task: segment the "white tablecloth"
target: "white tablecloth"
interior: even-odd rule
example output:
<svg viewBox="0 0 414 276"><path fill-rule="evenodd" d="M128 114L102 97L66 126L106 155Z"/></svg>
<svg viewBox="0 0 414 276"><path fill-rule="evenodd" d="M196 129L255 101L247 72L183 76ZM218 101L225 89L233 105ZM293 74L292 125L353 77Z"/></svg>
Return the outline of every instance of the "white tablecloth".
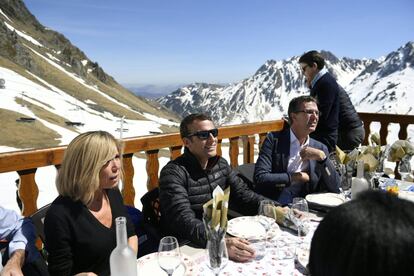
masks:
<svg viewBox="0 0 414 276"><path fill-rule="evenodd" d="M310 230L305 238L298 238L295 232L287 230L282 230L280 234L267 243L266 254L264 258L258 261L253 261L246 263L239 263L231 261L224 267L220 273L220 275L300 275L306 275L306 269L302 266L306 266L307 262L307 257L309 252L310 242L318 223L311 221L309 225ZM207 265L208 259L205 249L197 249L187 246L183 246L181 252L192 259L193 264L190 271L187 271L186 275L194 275L201 276L213 274ZM284 250L288 250L296 247L296 253L301 261L297 261L295 257L288 259L280 259L280 256L283 255Z"/></svg>

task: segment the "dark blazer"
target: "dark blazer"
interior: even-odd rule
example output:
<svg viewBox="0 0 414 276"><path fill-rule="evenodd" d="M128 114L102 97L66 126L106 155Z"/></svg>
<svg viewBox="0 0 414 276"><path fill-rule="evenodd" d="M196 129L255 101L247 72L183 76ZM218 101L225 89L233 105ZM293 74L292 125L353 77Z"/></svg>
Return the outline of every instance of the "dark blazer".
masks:
<svg viewBox="0 0 414 276"><path fill-rule="evenodd" d="M291 181L290 176L287 170L290 152L290 127L286 127L281 131L269 133L262 146L255 167L254 177L255 183L255 191L275 200L284 205L290 203L294 197L303 197L311 193L327 191L332 192L339 193L339 188L340 178L331 161L327 158L323 161L309 160L309 168L310 182L304 184L295 184L291 185ZM324 151L327 157L329 155L327 147L323 144L311 138L309 139L309 147L317 148Z"/></svg>
<svg viewBox="0 0 414 276"><path fill-rule="evenodd" d="M318 108L321 113L316 130L310 134L311 137L321 142L327 146L329 151L330 152L334 152L338 137L340 103L339 90L339 86L334 78L330 73L326 73L319 79L311 89L310 95L318 100Z"/></svg>

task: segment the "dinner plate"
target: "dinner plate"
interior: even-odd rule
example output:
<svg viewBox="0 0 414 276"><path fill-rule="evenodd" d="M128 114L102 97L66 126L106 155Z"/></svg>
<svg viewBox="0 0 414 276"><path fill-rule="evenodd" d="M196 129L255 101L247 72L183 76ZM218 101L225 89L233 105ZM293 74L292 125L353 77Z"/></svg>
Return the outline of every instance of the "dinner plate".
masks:
<svg viewBox="0 0 414 276"><path fill-rule="evenodd" d="M259 222L258 216L243 216L232 219L228 222L227 233L236 237L248 239L266 239L266 233L264 225ZM276 222L271 218L263 217L267 222L271 224L271 228L268 232L268 238L272 238L277 236L280 232L280 229Z"/></svg>
<svg viewBox="0 0 414 276"><path fill-rule="evenodd" d="M414 192L408 191L399 191L398 193L398 197L404 199L411 201L413 201L414 203Z"/></svg>
<svg viewBox="0 0 414 276"><path fill-rule="evenodd" d="M137 261L137 267L138 275L141 276L151 275L152 276L164 276L168 274L165 271L161 269L158 263L157 256L157 252L140 257ZM182 255L182 262L173 273L173 276L193 275L194 269L195 269L194 264L188 256Z"/></svg>
<svg viewBox="0 0 414 276"><path fill-rule="evenodd" d="M310 194L305 197L306 200L310 203L319 204L317 205L328 207L334 207L346 202L346 200L344 196L340 194L332 193L321 193L317 194Z"/></svg>

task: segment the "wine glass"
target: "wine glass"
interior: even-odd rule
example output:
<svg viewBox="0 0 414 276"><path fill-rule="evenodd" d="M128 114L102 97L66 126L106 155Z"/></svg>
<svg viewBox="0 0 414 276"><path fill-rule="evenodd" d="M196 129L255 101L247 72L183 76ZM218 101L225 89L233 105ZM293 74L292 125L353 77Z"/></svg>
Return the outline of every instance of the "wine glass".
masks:
<svg viewBox="0 0 414 276"><path fill-rule="evenodd" d="M225 241L224 237L219 240L208 240L207 243L207 253L209 261L208 262L208 266L216 276L218 276L220 272L227 264L229 259L226 245Z"/></svg>
<svg viewBox="0 0 414 276"><path fill-rule="evenodd" d="M181 255L178 242L176 238L172 236L166 236L161 239L159 244L158 255L158 263L161 268L170 276L172 275L175 270L181 263Z"/></svg>
<svg viewBox="0 0 414 276"><path fill-rule="evenodd" d="M410 160L411 156L407 155L405 155L401 160L398 165L398 172L401 176L401 180L405 181L410 174L411 172L411 167Z"/></svg>

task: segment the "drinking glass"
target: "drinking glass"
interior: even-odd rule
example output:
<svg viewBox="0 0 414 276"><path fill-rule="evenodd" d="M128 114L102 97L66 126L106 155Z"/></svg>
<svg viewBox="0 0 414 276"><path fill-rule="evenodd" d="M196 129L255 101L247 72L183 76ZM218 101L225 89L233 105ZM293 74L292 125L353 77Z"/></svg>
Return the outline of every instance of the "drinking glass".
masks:
<svg viewBox="0 0 414 276"><path fill-rule="evenodd" d="M401 180L405 181L410 174L411 172L411 167L410 160L411 156L407 155L402 158L403 159L399 162L398 167L398 172L401 176Z"/></svg>
<svg viewBox="0 0 414 276"><path fill-rule="evenodd" d="M158 263L161 268L170 276L172 275L175 270L181 263L181 255L178 242L176 238L172 236L166 236L161 239L159 244L158 255Z"/></svg>
<svg viewBox="0 0 414 276"><path fill-rule="evenodd" d="M305 227L307 222L308 214L309 210L307 202L304 198L298 197L294 198L293 199L291 208L297 218L296 223L297 223L298 233L298 237L303 237L307 234L304 230Z"/></svg>
<svg viewBox="0 0 414 276"><path fill-rule="evenodd" d="M268 232L272 226L276 221L276 211L274 202L271 200L262 200L260 203L258 211L258 216L257 218L260 224L264 227L265 231L265 239L267 240L268 236Z"/></svg>
<svg viewBox="0 0 414 276"><path fill-rule="evenodd" d="M210 240L207 241L207 246L208 262L207 264L208 266L216 276L219 275L220 271L227 265L229 259L228 257L227 246L226 248L225 238L223 237L219 242Z"/></svg>

